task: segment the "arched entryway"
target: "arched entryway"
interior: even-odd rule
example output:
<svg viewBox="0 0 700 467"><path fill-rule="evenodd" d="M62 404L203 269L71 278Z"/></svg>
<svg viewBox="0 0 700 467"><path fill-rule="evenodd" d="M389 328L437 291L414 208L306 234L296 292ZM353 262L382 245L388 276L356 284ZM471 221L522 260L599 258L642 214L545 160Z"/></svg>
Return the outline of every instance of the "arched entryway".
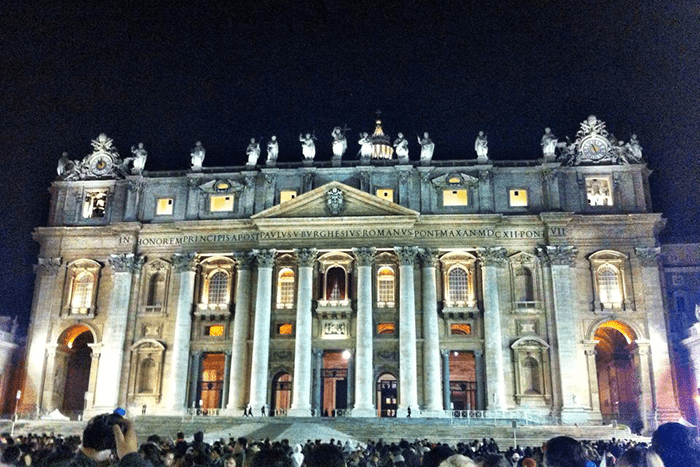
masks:
<svg viewBox="0 0 700 467"><path fill-rule="evenodd" d="M59 338L56 356L53 385L54 394L58 396L58 405L62 413L75 419L85 409L85 395L89 388L92 357L92 350L88 345L94 343L94 336L88 327L81 325L76 325L65 330Z"/></svg>
<svg viewBox="0 0 700 467"><path fill-rule="evenodd" d="M450 396L450 407L454 410L472 410L477 409L476 396L476 373L475 360L473 352L463 351L451 351L449 355L449 374Z"/></svg>
<svg viewBox="0 0 700 467"><path fill-rule="evenodd" d="M272 390L273 388L272 401L270 413L271 416L278 415L285 415L291 406L292 378L290 374L286 372L282 372L277 374L273 379Z"/></svg>
<svg viewBox="0 0 700 467"><path fill-rule="evenodd" d="M594 338L597 342L595 347L596 353L595 358L601 411L604 421L616 420L626 424L636 431L640 430L643 425L643 418L640 413L640 402L642 391L640 370L639 347L637 343L637 336L633 329L625 323L615 320L611 320L601 323L596 329Z"/></svg>
<svg viewBox="0 0 700 467"><path fill-rule="evenodd" d="M222 353L206 353L202 361L202 367L200 377L200 407L203 411L221 408L222 403L225 368L225 355Z"/></svg>
<svg viewBox="0 0 700 467"><path fill-rule="evenodd" d="M396 376L390 373L383 373L377 380L377 412L379 417L397 417L398 400L397 381Z"/></svg>

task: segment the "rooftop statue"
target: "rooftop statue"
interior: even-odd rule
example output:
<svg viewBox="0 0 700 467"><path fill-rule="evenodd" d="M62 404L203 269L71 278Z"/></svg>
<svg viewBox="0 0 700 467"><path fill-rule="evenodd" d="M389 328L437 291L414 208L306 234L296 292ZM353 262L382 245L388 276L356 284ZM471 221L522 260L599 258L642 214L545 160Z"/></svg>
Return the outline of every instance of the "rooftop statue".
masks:
<svg viewBox="0 0 700 467"><path fill-rule="evenodd" d="M549 127L545 128L545 134L542 136L541 143L544 160L554 160L556 157L555 153L557 146L558 140L555 136L551 131Z"/></svg>
<svg viewBox="0 0 700 467"><path fill-rule="evenodd" d="M257 163L261 151L259 142L256 142L255 138L251 138L250 143L247 147L246 152L248 158L246 166L250 167L256 167Z"/></svg>
<svg viewBox="0 0 700 467"><path fill-rule="evenodd" d="M277 139L275 135L273 135L267 145L267 155L266 166L275 166L278 157L279 151L279 147Z"/></svg>
<svg viewBox="0 0 700 467"><path fill-rule="evenodd" d="M316 150L314 141L316 138L311 134L307 133L304 135L300 134L299 140L302 144L302 149L303 157L305 161L313 161L315 156Z"/></svg>
<svg viewBox="0 0 700 467"><path fill-rule="evenodd" d="M195 146L192 150L191 155L191 169L194 171L201 171L203 162L205 158L205 150L200 141L197 141Z"/></svg>
<svg viewBox="0 0 700 467"><path fill-rule="evenodd" d="M360 146L359 154L360 158L363 163L369 162L371 158L372 154L372 142L367 132L360 132L360 139L358 142Z"/></svg>
<svg viewBox="0 0 700 467"><path fill-rule="evenodd" d="M483 131L479 131L479 133L475 141L475 150L477 154L477 161L484 162L488 161L488 144L487 137Z"/></svg>
<svg viewBox="0 0 700 467"><path fill-rule="evenodd" d="M133 163L131 171L132 174L139 174L139 175L143 172L147 158L147 152L144 148L143 143L138 143L137 147L131 146L131 152L133 155Z"/></svg>
<svg viewBox="0 0 700 467"><path fill-rule="evenodd" d="M394 142L395 152L399 161L402 162L408 162L409 156L408 141L404 137L403 133L398 133L396 138Z"/></svg>
<svg viewBox="0 0 700 467"><path fill-rule="evenodd" d="M422 164L425 165L429 164L431 161L433 156L435 145L429 137L429 133L425 131L422 139L419 135L417 138L419 143L421 147L420 159Z"/></svg>
<svg viewBox="0 0 700 467"><path fill-rule="evenodd" d="M640 145L636 134L632 134L630 141L626 144L626 148L627 148L630 154L629 159L630 157L630 162L637 163L642 163L643 159L642 151L642 147Z"/></svg>
<svg viewBox="0 0 700 467"><path fill-rule="evenodd" d="M69 160L67 152L63 152L61 157L58 162L57 171L59 179L64 180L75 180L81 178L80 171L80 161Z"/></svg>
<svg viewBox="0 0 700 467"><path fill-rule="evenodd" d="M332 148L333 154L333 159L341 159L347 149L347 140L345 134L346 129L341 129L341 127L335 126L331 134L333 138Z"/></svg>

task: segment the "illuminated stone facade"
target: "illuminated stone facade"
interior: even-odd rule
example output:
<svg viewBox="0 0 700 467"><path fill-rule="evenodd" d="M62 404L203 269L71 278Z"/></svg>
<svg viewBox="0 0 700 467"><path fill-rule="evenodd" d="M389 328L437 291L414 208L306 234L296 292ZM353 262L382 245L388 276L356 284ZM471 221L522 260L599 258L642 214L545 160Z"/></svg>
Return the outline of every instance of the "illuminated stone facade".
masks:
<svg viewBox="0 0 700 467"><path fill-rule="evenodd" d="M574 144L544 142L542 157L524 161L494 161L483 152L448 161L428 157L413 161L405 151L396 159L378 122L374 142L366 135L361 160L322 160L324 153L296 164L277 164L276 153L262 165L207 169L202 144L196 145L191 170L158 173L127 166L104 135L92 143L96 150L82 161L62 160L59 180L53 183L49 226L35 229L35 239L41 246L31 329L23 408L97 413L121 405L136 413L172 414L191 409L237 415L245 412L295 416L347 415L352 416L446 416L450 410L485 410L495 416L518 411L567 423L594 423L614 419L651 426L679 415L671 374L658 261L657 235L665 221L651 210L647 166L605 131L605 125L593 117L584 122Z"/></svg>

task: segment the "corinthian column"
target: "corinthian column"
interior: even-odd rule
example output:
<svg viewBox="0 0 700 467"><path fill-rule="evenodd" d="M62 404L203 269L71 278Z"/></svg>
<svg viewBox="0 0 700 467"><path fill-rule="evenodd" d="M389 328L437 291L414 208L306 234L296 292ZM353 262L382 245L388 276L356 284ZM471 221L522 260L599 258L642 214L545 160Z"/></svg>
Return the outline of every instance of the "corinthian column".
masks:
<svg viewBox="0 0 700 467"><path fill-rule="evenodd" d="M231 360L229 382L229 392L227 410L231 415L241 415L246 405L245 390L245 379L248 360L248 349L247 342L249 322L251 288L251 270L255 259L249 252L237 252L233 254L237 264L237 275L235 305L235 312L232 335Z"/></svg>
<svg viewBox="0 0 700 467"><path fill-rule="evenodd" d="M420 251L420 257L422 264L422 295L423 317L423 374L424 402L423 412L432 412L431 416L443 415L443 392L441 387L440 368L440 360L436 286L436 272L437 252L427 249Z"/></svg>
<svg viewBox="0 0 700 467"><path fill-rule="evenodd" d="M413 413L418 413L417 386L416 328L415 323L414 263L418 253L418 247L395 247L394 249L399 259L400 281L399 317L400 321L399 326L400 333L399 337L400 355L399 359L400 373L399 405L397 413L399 417L407 413L410 407Z"/></svg>
<svg viewBox="0 0 700 467"><path fill-rule="evenodd" d="M122 364L123 357L132 280L132 273L139 270L143 262L143 258L130 254L114 254L109 257L109 263L113 272L113 282L107 319L103 332L103 350L97 375L94 410L100 412L113 410L118 404L119 390L123 365Z"/></svg>
<svg viewBox="0 0 700 467"><path fill-rule="evenodd" d="M673 385L669 353L667 332L662 298L659 265L660 248L648 247L634 248L641 267L642 284L645 308L649 332L650 354L649 358L653 375L652 390L655 413L650 413L652 428L656 428L656 423L679 420L680 413Z"/></svg>
<svg viewBox="0 0 700 467"><path fill-rule="evenodd" d="M62 262L61 258L39 258L38 263L34 268L36 276L36 283L35 288L36 292L31 314L31 321L29 335L31 339L28 345L26 375L22 395L22 409L33 411L42 406L41 394L43 390L42 385L45 362L45 356L47 349L49 330L56 305L56 297L60 297L56 285L56 278ZM44 406L51 401L44 401ZM49 377L53 380L53 374Z"/></svg>
<svg viewBox="0 0 700 467"><path fill-rule="evenodd" d="M292 403L289 413L290 416L299 416L308 417L311 413L311 406L310 401L312 374L311 372L312 316L311 306L312 302L313 274L313 267L317 254L316 249L295 249L298 262L298 283L296 329L295 352Z"/></svg>
<svg viewBox="0 0 700 467"><path fill-rule="evenodd" d="M495 247L479 248L477 252L482 264L483 275L484 313L484 335L487 390L489 394L488 401L486 406L487 410L501 411L507 409L505 390L503 343L500 308L499 273L507 264L507 252L505 248Z"/></svg>
<svg viewBox="0 0 700 467"><path fill-rule="evenodd" d="M588 385L581 385L582 371L577 365L578 353L576 328L577 322L574 304L573 287L571 275L571 269L575 264L577 249L570 245L561 245L557 246L547 246L547 255L551 268L556 339L556 347L559 363L559 372L562 401L562 422L567 423L574 423L580 421L577 412L577 402L579 394L578 388L585 386L584 392L588 389Z"/></svg>
<svg viewBox="0 0 700 467"><path fill-rule="evenodd" d="M352 417L373 417L377 415L373 402L373 336L372 313L372 262L375 252L375 248L354 248L353 252L356 258L357 270L357 314L356 347L355 396L355 401L352 413Z"/></svg>
<svg viewBox="0 0 700 467"><path fill-rule="evenodd" d="M271 302L272 272L276 253L274 249L253 251L258 266L257 290L254 329L254 339L252 352L250 398L250 407L257 411L267 403L267 386L269 355L270 322Z"/></svg>
<svg viewBox="0 0 700 467"><path fill-rule="evenodd" d="M168 384L164 392L164 400L163 405L166 412L174 414L182 414L185 410L187 390L187 383L190 342L192 305L193 301L195 276L197 264L195 253L177 253L170 258L175 272L179 275L179 290L171 356L169 363L170 370L167 379Z"/></svg>

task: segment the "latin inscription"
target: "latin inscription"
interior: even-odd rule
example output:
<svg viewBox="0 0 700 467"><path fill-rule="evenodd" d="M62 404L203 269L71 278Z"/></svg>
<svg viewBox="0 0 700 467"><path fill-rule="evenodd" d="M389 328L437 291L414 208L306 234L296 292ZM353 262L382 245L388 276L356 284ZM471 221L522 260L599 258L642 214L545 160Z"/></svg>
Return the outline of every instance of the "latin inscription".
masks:
<svg viewBox="0 0 700 467"><path fill-rule="evenodd" d="M226 233L199 235L158 236L137 238L138 246L174 246L188 244L209 244L243 242L253 243L263 241L278 240L378 238L414 238L418 239L445 238L495 239L500 240L535 239L543 239L546 231L537 229L492 229L488 228L470 229L424 229L402 228L372 228L368 229L299 230L280 230L269 232L256 232ZM565 228L549 228L549 235L563 236L567 234ZM126 236L119 236L119 244L132 244L132 237Z"/></svg>

